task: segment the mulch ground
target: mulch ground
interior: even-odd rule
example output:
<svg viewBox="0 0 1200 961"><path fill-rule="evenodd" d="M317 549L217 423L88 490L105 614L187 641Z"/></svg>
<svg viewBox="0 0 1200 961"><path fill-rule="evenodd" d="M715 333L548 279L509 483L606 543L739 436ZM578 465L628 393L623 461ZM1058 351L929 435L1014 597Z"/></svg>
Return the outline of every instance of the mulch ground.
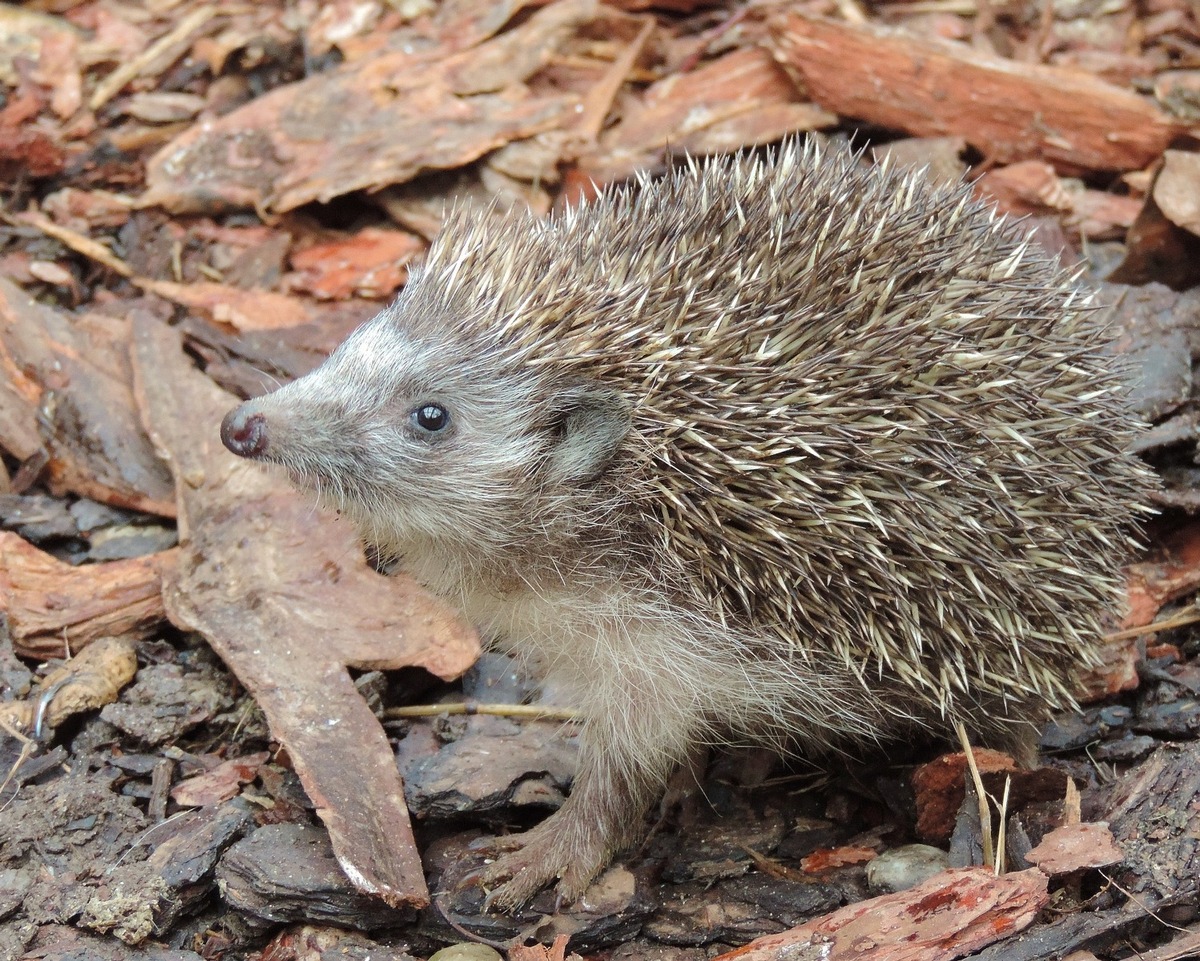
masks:
<svg viewBox="0 0 1200 961"><path fill-rule="evenodd" d="M1200 952L1200 653L1194 597L1200 585L1195 359L1200 347L1200 9L1188 0L1033 3L951 0L707 3L700 0L360 0L185 3L172 0L42 0L0 10L0 959L489 959L704 959L1183 958ZM1144 556L1129 570L1128 615L1114 627L1082 708L1048 726L1036 770L984 749L941 755L937 746L817 768L735 748L713 754L699 788L664 806L643 845L622 855L578 904L557 908L548 892L513 917L487 912L470 876L485 859L477 839L534 823L567 794L576 758L570 705L560 705L402 575L378 574L346 525L221 448L216 427L230 406L312 369L345 335L395 295L440 228L447 204L552 211L640 173L659 174L680 157L768 147L787 135L848 139L871 161L924 165L932 178L969 180L977 194L1024 221L1036 241L1092 282L1136 376L1131 395L1147 426L1137 450L1164 477Z"/></svg>

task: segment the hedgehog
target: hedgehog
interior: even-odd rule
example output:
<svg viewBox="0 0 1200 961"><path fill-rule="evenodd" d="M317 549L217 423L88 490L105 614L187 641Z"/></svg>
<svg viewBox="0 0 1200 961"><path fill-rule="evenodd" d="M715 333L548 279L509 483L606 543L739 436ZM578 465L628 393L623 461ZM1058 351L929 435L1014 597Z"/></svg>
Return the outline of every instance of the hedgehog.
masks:
<svg viewBox="0 0 1200 961"><path fill-rule="evenodd" d="M670 776L706 745L751 740L814 758L949 731L960 721L974 740L1030 755L1041 719L1072 700L1080 671L1097 661L1102 621L1119 604L1119 566L1136 546L1131 520L1148 500L1153 477L1128 451L1136 427L1103 326L1077 280L962 185L934 186L921 173L868 164L849 148L791 140L772 152L684 162L656 180L645 176L543 219L515 212L480 217L456 210L397 300L350 336L316 371L228 413L220 430L232 453L274 465L358 524L367 543L459 609L496 646L532 661L572 695L581 719L579 768L566 803L530 831L494 841L503 853L481 873L490 904L512 910L550 882L570 902L638 833Z"/></svg>

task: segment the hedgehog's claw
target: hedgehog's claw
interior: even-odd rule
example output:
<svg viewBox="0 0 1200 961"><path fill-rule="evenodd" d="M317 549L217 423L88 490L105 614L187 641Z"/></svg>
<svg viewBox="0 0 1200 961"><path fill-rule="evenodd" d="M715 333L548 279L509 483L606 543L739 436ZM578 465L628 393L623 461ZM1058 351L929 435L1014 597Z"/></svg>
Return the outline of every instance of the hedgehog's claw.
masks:
<svg viewBox="0 0 1200 961"><path fill-rule="evenodd" d="M557 880L555 911L578 900L607 861L607 853L602 843L588 845L570 844L566 839L573 837L566 825L555 823L558 815L553 815L541 824L528 832L494 839L494 849L506 851L479 874L479 881L485 889L490 889L485 901L485 909L512 912L528 901L545 886Z"/></svg>

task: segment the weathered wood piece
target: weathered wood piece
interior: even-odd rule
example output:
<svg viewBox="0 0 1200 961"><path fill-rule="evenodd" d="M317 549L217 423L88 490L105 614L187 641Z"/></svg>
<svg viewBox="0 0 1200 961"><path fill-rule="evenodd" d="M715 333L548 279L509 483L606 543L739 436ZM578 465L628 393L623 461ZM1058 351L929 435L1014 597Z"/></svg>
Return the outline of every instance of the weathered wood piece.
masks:
<svg viewBox="0 0 1200 961"><path fill-rule="evenodd" d="M1177 745L1164 745L1142 764L1127 774L1106 793L1100 815L1108 821L1113 836L1125 854L1124 867L1115 873L1123 890L1151 908L1158 902L1187 891L1196 892L1200 884L1200 742Z"/></svg>
<svg viewBox="0 0 1200 961"><path fill-rule="evenodd" d="M239 909L271 922L314 922L331 923L350 928L371 930L399 924L412 919L408 912L401 913L355 889L339 867L325 833L313 826L298 824L270 824L262 827L232 846L221 859L217 873L225 899Z"/></svg>
<svg viewBox="0 0 1200 961"><path fill-rule="evenodd" d="M1047 877L1036 869L998 876L985 867L948 870L913 888L853 904L785 932L758 939L747 946L719 956L715 961L778 961L783 958L819 957L825 961L935 961L962 957L1027 927L1048 902Z"/></svg>
<svg viewBox="0 0 1200 961"><path fill-rule="evenodd" d="M176 213L247 207L282 213L312 201L325 201L356 190L373 190L408 180L424 171L460 167L509 142L572 124L580 99L572 93L533 93L523 81L544 66L565 38L596 15L596 0L561 0L537 12L519 26L471 49L453 52L457 37L416 50L389 50L374 57L276 89L218 119L193 126L161 150L147 165L145 203L160 205Z"/></svg>
<svg viewBox="0 0 1200 961"><path fill-rule="evenodd" d="M237 402L195 369L182 351L180 335L147 315L134 314L134 353L138 395L151 433L176 472L180 506L181 563L163 587L168 614L179 625L202 633L261 705L273 734L286 746L306 790L329 830L337 859L356 886L394 905L424 905L428 900L421 863L414 846L400 778L387 737L347 673L347 666L384 669L416 664L446 679L459 675L479 653L475 635L404 577L385 578L369 568L350 525L322 513L281 479L227 454L218 437L219 418Z"/></svg>
<svg viewBox="0 0 1200 961"><path fill-rule="evenodd" d="M738 48L692 71L672 74L653 84L626 108L623 118L602 136L599 148L580 159L580 168L602 183L627 177L642 168L660 163L664 151L702 155L773 142L788 134L825 128L837 122L835 115L804 99L767 50L757 47Z"/></svg>
<svg viewBox="0 0 1200 961"><path fill-rule="evenodd" d="M993 162L1004 163L1042 158L1064 172L1142 169L1188 128L1149 100L1079 70L1020 62L987 55L965 44L926 39L909 32L875 24L841 22L790 11L772 17L769 24L776 56L819 105L844 116L921 136L962 136Z"/></svg>
<svg viewBox="0 0 1200 961"><path fill-rule="evenodd" d="M128 359L124 347L128 339L128 323L99 316L71 317L38 303L13 284L0 277L0 446L20 461L45 452L47 477L52 493L71 491L111 505L173 517L174 503L170 477L142 431L133 402Z"/></svg>
<svg viewBox="0 0 1200 961"><path fill-rule="evenodd" d="M80 567L71 566L38 549L11 532L0 532L0 612L6 614L16 653L38 660L67 656L68 651L78 651L102 636L117 636L138 639L150 636L165 619L161 590L163 571L173 567L178 552L174 549L142 557Z"/></svg>
<svg viewBox="0 0 1200 961"><path fill-rule="evenodd" d="M183 814L172 821L156 825L151 834L153 850L147 859L111 866L106 873L107 884L90 898L81 920L81 925L103 932L111 932L127 944L139 944L155 933L169 930L181 917L204 906L216 885L214 869L221 853L253 826L253 809L249 802L240 799Z"/></svg>

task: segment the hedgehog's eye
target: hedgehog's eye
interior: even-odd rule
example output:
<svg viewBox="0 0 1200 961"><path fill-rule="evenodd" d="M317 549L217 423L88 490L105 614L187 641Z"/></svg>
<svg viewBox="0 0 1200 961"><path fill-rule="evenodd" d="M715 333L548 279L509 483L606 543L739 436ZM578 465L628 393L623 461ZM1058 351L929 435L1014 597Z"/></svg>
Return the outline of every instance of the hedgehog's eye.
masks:
<svg viewBox="0 0 1200 961"><path fill-rule="evenodd" d="M450 416L445 407L436 403L422 403L413 410L410 416L413 423L420 429L428 433L436 433L445 429L450 424Z"/></svg>

